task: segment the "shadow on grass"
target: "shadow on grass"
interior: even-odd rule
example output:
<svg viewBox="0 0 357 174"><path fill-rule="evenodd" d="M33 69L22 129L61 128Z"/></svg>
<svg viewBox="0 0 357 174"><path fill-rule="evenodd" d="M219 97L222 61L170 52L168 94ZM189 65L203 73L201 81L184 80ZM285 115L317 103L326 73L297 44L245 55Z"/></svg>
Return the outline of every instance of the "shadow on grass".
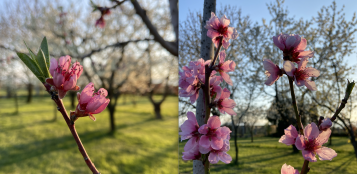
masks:
<svg viewBox="0 0 357 174"><path fill-rule="evenodd" d="M122 163L117 164L118 169L119 167L120 173L130 174L135 173L143 173L148 172L148 168L153 169L152 166L160 166L165 164L167 159L170 155L171 154L167 152L169 152L177 150L177 144L173 143L172 145L147 155L137 155L135 159L132 163L127 164L129 163L121 164ZM119 156L123 154L124 153L131 153L133 152L123 150L125 151L116 152L112 153L107 156L107 160L113 160L111 159L116 157L114 156ZM154 171L154 173L163 173L159 171L158 171ZM150 151L150 148L146 150Z"/></svg>
<svg viewBox="0 0 357 174"><path fill-rule="evenodd" d="M41 155L55 151L76 148L77 146L72 135L70 133L66 136L58 137L45 139L41 141L35 141L25 144L21 144L4 149L0 149L0 156L2 157L0 160L0 166L4 166L13 164L28 159L41 156ZM101 131L96 130L96 131L85 132L80 134L80 137L84 145L94 140L98 141L103 138L108 137L108 133L107 130L99 130Z"/></svg>

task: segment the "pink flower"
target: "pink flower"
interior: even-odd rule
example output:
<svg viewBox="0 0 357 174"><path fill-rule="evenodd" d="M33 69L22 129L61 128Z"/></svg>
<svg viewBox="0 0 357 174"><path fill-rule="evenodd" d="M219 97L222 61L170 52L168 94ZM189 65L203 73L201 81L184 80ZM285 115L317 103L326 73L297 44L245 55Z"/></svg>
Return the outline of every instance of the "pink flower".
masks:
<svg viewBox="0 0 357 174"><path fill-rule="evenodd" d="M220 97L222 92L222 88L218 85L222 82L222 77L218 76L214 76L210 78L210 94L211 98L215 96L214 100L218 100Z"/></svg>
<svg viewBox="0 0 357 174"><path fill-rule="evenodd" d="M298 132L294 126L292 125L289 126L289 127L284 130L285 134L285 135L282 136L279 140L280 143L283 143L287 145L291 145L295 144L296 139L298 136Z"/></svg>
<svg viewBox="0 0 357 174"><path fill-rule="evenodd" d="M276 82L282 75L282 73L279 67L270 60L268 59L264 59L263 61L264 69L266 70L265 73L268 78L265 84L269 86Z"/></svg>
<svg viewBox="0 0 357 174"><path fill-rule="evenodd" d="M222 36L223 42L226 42L222 45L226 48L226 50L229 45L229 39L236 39L238 36L237 30L232 27L228 27L229 23L230 25L230 20L226 18L226 16L225 15L220 18L222 19L220 19L217 17L216 17L214 12L211 12L211 17L207 22L206 20L206 24L205 28L208 29L207 34L208 37L212 38L212 40L215 44L215 45L218 49L219 41L222 40L218 37Z"/></svg>
<svg viewBox="0 0 357 174"><path fill-rule="evenodd" d="M190 97L191 104L195 103L195 102L198 98L199 94L199 90L201 87L200 83L197 77L193 76L190 77L185 80L187 81L189 85L188 84L187 88L181 88L179 92L179 96L184 97Z"/></svg>
<svg viewBox="0 0 357 174"><path fill-rule="evenodd" d="M67 55L67 56L60 57L58 62L55 58L51 58L50 65L50 69L49 67L50 74L54 77L46 79L46 82L51 85L55 87L55 90L57 90L59 99L61 99L65 96L67 91L72 90L77 91L81 88L78 86L76 86L77 80L80 76L83 70L83 68L80 64L79 62L75 62L70 69L71 61L71 57Z"/></svg>
<svg viewBox="0 0 357 174"><path fill-rule="evenodd" d="M223 114L226 113L230 115L236 115L236 114L233 109L236 105L236 104L233 99L229 99L230 95L230 93L228 89L226 88L224 88L222 93L218 101L217 102L217 107L219 111Z"/></svg>
<svg viewBox="0 0 357 174"><path fill-rule="evenodd" d="M208 149L211 147L216 150L222 149L223 145L223 140L228 138L231 131L228 127L220 127L221 123L219 117L217 116L213 116L208 119L208 120L207 124L202 125L198 130L199 133L203 134L200 139L199 141L199 145L203 147L204 149Z"/></svg>
<svg viewBox="0 0 357 174"><path fill-rule="evenodd" d="M319 130L316 124L314 123L310 123L312 124L307 125L304 130L304 135L299 135L296 140L295 145L297 149L302 150L302 154L305 160L307 160L311 162L316 162L317 160L315 156L318 155L320 160L332 160L332 158L336 157L337 153L332 149L325 147L321 146L327 142L330 135L331 135L331 131L332 130L328 129L327 130L322 132L319 134Z"/></svg>
<svg viewBox="0 0 357 174"><path fill-rule="evenodd" d="M332 126L332 122L329 118L325 118L321 123L319 128L321 128L319 129L323 131L326 130Z"/></svg>
<svg viewBox="0 0 357 174"><path fill-rule="evenodd" d="M229 140L227 139L226 139L222 142L224 142L222 148L218 150L213 149L212 148L208 157L209 162L213 164L219 163L218 162L219 160L227 164L231 162L232 161L232 157L228 154L227 153L227 152L230 148Z"/></svg>
<svg viewBox="0 0 357 174"><path fill-rule="evenodd" d="M106 23L102 15L97 21L96 20L95 26L99 26L100 28L104 28Z"/></svg>
<svg viewBox="0 0 357 174"><path fill-rule="evenodd" d="M273 39L274 43L279 49L283 51L284 55L284 57L288 56L289 58L288 60L298 63L299 63L301 58L306 57L310 58L314 56L314 52L310 51L303 51L306 49L307 43L306 39L299 36L300 35L294 34L289 34L291 35L281 33L278 36L274 36Z"/></svg>
<svg viewBox="0 0 357 174"><path fill-rule="evenodd" d="M291 166L286 164L286 163L282 166L281 170L281 174L300 174L298 170Z"/></svg>
<svg viewBox="0 0 357 174"><path fill-rule="evenodd" d="M220 52L219 57L219 63L216 67L216 71L218 71L222 77L228 84L232 86L233 84L232 79L231 81L229 74L228 76L227 72L233 72L235 68L236 65L234 61L230 60L226 61L225 62L226 54L224 50Z"/></svg>
<svg viewBox="0 0 357 174"><path fill-rule="evenodd" d="M194 144L193 148L189 149L189 150L182 153L183 154L182 158L184 161L193 160L197 160L201 158L201 154L199 150L199 146L197 142L196 144Z"/></svg>
<svg viewBox="0 0 357 174"><path fill-rule="evenodd" d="M94 91L94 86L92 82L90 82L83 90L81 93L77 93L78 104L75 111L75 115L76 117L80 117L89 116L94 122L96 118L92 114L97 114L101 112L106 108L110 101L111 100L105 98L108 94L107 90L103 88L100 88L95 94Z"/></svg>
<svg viewBox="0 0 357 174"><path fill-rule="evenodd" d="M185 150L186 152L195 147L196 144L198 144L199 134L198 132L199 126L196 119L195 114L192 112L187 112L187 116L188 120L185 121L180 127L180 128L182 132L179 132L179 135L181 135L181 141L184 140L189 139L184 148L184 152Z"/></svg>
<svg viewBox="0 0 357 174"><path fill-rule="evenodd" d="M313 91L317 90L315 82L309 80L309 77L317 77L321 74L320 73L317 69L310 67L306 67L306 66L308 62L308 58L305 57L299 62L297 70L294 64L290 61L285 61L284 64L284 69L287 75L294 77L296 85L299 86L299 87L304 85L309 89Z"/></svg>

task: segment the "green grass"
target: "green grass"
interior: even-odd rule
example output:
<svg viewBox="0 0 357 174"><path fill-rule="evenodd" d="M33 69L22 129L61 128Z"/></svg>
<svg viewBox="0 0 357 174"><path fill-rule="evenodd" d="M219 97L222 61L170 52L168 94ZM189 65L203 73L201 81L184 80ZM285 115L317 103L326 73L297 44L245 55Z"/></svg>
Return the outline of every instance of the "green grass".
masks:
<svg viewBox="0 0 357 174"><path fill-rule="evenodd" d="M99 171L104 174L113 173L150 173L154 174L167 173L178 173L178 156L177 152L178 146L178 102L177 97L168 97L162 107L163 120L158 120L154 119L153 107L146 97L138 97L136 108L131 104L129 98L127 104L123 104L122 100L118 102L116 116L115 114L116 132L113 134L109 134L109 113L105 110L103 113L96 115L97 121L94 122L87 117L81 118L76 121L76 125L77 131L91 159ZM14 102L13 99L0 99L0 173L57 173L61 174L70 173L91 173L87 167L65 122L59 112L57 114L57 120L54 121L54 105L50 97L41 97L35 98L31 104L25 104L25 97L19 97L19 113L15 114ZM68 96L64 101L67 111L71 110Z"/></svg>
<svg viewBox="0 0 357 174"><path fill-rule="evenodd" d="M281 166L286 163L301 171L304 160L300 152L298 153L292 153L292 147L278 142L279 138L263 137L255 138L253 143L250 142L250 138L238 139L239 149L239 165L227 164L220 162L211 166L211 173L225 173L229 174L236 173L248 174L273 173L280 174ZM352 145L348 141L348 137L332 137L332 146L328 146L335 150L339 154L331 161L320 161L319 158L317 162L311 163L309 165L311 169L309 174L315 174L324 173L329 174L342 173L346 174L347 173L353 174L357 173L357 162L354 154ZM186 142L186 141L179 143L179 173L192 173L192 161L185 162L181 159L183 148ZM235 159L234 141L231 139L231 149L227 152Z"/></svg>

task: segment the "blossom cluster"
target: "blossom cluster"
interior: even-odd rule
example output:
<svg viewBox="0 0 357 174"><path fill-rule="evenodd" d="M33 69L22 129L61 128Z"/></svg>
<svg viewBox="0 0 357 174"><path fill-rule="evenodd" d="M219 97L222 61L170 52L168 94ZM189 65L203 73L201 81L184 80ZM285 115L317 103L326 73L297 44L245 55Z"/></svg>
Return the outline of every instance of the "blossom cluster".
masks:
<svg viewBox="0 0 357 174"><path fill-rule="evenodd" d="M305 85L309 89L313 91L317 90L315 82L310 80L310 77L317 77L321 74L317 69L310 67L306 67L310 57L311 59L314 55L314 51L305 51L307 44L306 39L296 34L282 34L273 37L274 44L283 52L284 60L283 69L280 69L278 65L274 64L271 60L267 59L263 60L263 64L266 71L265 73L268 78L265 84L269 86L271 85L281 77L284 72L289 76L294 79L296 85L300 87ZM295 63L299 66L296 68L294 64Z"/></svg>
<svg viewBox="0 0 357 174"><path fill-rule="evenodd" d="M71 67L71 56L63 56L58 59L51 58L49 71L53 78L47 78L45 82L52 86L51 91L57 92L59 100L63 98L69 90L77 91L80 90L80 87L76 85L78 79L82 73L83 69L79 62L75 62ZM94 86L91 81L84 89L81 93L77 92L78 105L76 108L75 112L71 113L71 116L80 117L89 116L94 122L95 118L92 114L97 114L101 112L106 108L109 103L110 99L106 99L108 92L103 88L99 89L98 92L94 93Z"/></svg>
<svg viewBox="0 0 357 174"><path fill-rule="evenodd" d="M278 141L287 145L295 145L297 149L302 151L302 155L304 159L313 162L317 162L316 154L318 155L320 160L331 160L338 155L333 149L327 147L321 146L327 142L331 134L331 129L332 123L329 118L325 118L322 122L319 127L314 123L308 124L303 130L303 135L299 133L293 125L290 126L284 130L285 134ZM281 168L281 173L291 174L295 173L294 168L290 166L289 168L286 164Z"/></svg>
<svg viewBox="0 0 357 174"><path fill-rule="evenodd" d="M216 57L212 60L205 61L202 58L196 61L189 62L188 66L184 66L179 73L179 85L180 89L179 94L180 97L189 97L192 104L195 103L199 96L199 90L202 89L209 93L209 97L210 105L205 107L215 106L222 114L237 115L233 109L236 104L230 97L231 93L227 88L222 89L220 85L223 81L232 86L233 82L227 73L235 70L236 65L234 61L230 60L226 60L226 54L225 49L221 51L221 47L227 49L229 46L229 39L236 39L238 35L236 30L232 27L228 27L231 21L224 16L219 19L212 11L211 17L206 23L205 29L208 29L207 36L211 38L217 50ZM189 139L184 148L182 159L185 160L200 160L202 154L208 154L208 161L211 163L217 163L219 160L225 163L230 163L232 159L227 153L230 147L229 141L231 130L227 127L220 127L221 123L218 116L212 116L208 118L207 123L202 125L199 128L195 115L191 112L187 112L187 119L181 126L181 140ZM207 74L210 78L205 78ZM218 63L216 64L216 59Z"/></svg>
<svg viewBox="0 0 357 174"><path fill-rule="evenodd" d="M213 116L209 118L207 123L199 127L195 116L193 112L188 112L187 115L188 120L186 120L180 127L182 131L178 133L181 135L181 141L184 140L189 139L184 148L182 159L185 160L198 160L201 158L201 154L209 154L208 158L209 162L213 164L218 162L220 160L225 163L230 163L232 159L230 155L227 154L227 152L230 148L229 140L231 131L228 127L220 127L221 123L218 116Z"/></svg>

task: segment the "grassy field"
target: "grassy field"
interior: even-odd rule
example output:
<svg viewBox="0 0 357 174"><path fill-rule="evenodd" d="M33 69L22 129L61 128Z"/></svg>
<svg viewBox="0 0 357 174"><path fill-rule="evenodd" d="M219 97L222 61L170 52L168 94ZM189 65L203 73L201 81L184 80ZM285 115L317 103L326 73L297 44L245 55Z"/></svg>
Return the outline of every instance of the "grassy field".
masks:
<svg viewBox="0 0 357 174"><path fill-rule="evenodd" d="M136 108L129 101L125 105L121 100L117 106L116 118L116 132L113 134L109 134L109 113L105 110L103 113L96 115L97 121L94 122L88 118L81 118L76 121L76 125L77 131L91 159L94 163L99 171L104 174L113 173L145 173L149 174L172 173L178 173L178 156L177 152L178 148L178 102L177 97L168 97L162 107L163 120L158 120L154 119L153 110L152 106L146 97L138 98ZM54 105L52 101L49 97L41 97L35 98L31 104L25 104L25 97L19 97L19 113L15 114L14 102L13 99L0 98L0 173L32 173L36 174L43 173L59 174L74 173L91 173L87 167L67 126L61 115L57 113L57 120L54 120ZM64 100L68 113L71 109L68 97Z"/></svg>
<svg viewBox="0 0 357 174"><path fill-rule="evenodd" d="M262 137L260 138L255 138L253 143L250 142L250 138L243 139L239 139L239 165L227 164L220 162L211 166L211 173L233 174L237 173L244 174L252 174L269 173L280 174L281 167L285 163L292 166L300 171L304 161L301 152L297 153L292 153L292 147L278 142L278 138ZM357 173L357 162L354 154L352 145L348 141L348 137L333 137L332 142L332 146L329 147L333 149L339 154L331 161L321 161L319 160L309 165L311 169L309 174L318 174L322 173L329 174L353 174ZM183 148L186 142L187 141L179 143L179 173L192 173L192 161L185 162L181 159ZM228 153L235 159L234 152L235 154L234 143L231 139L231 148Z"/></svg>

